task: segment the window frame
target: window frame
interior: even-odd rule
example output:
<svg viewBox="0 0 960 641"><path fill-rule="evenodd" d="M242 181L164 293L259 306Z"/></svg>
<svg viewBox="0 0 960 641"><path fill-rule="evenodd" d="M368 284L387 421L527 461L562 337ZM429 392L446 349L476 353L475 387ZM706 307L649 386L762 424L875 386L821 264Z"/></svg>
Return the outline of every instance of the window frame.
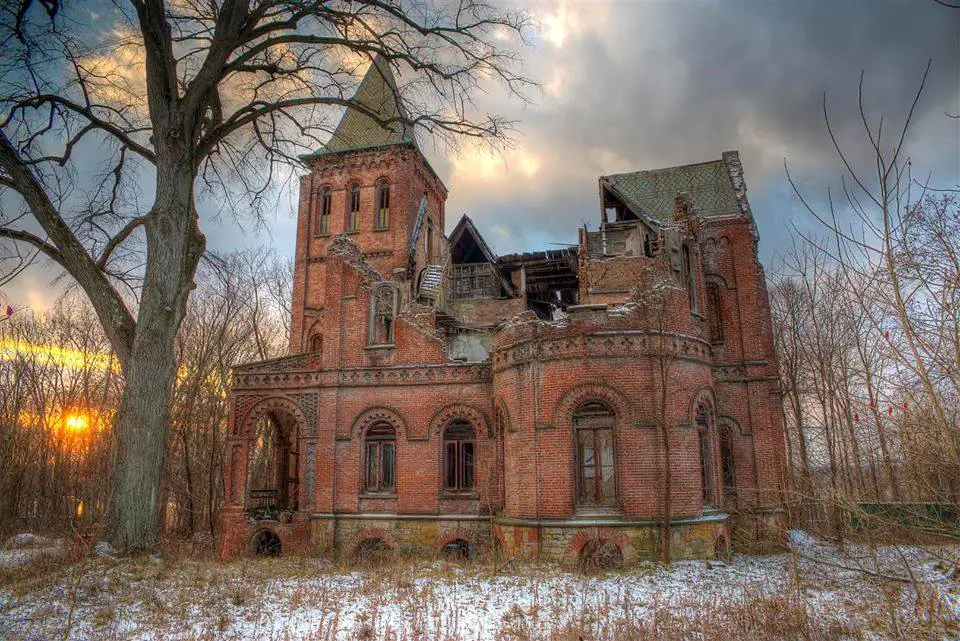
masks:
<svg viewBox="0 0 960 641"><path fill-rule="evenodd" d="M587 402L580 405L573 415L573 424L575 451L576 493L576 505L580 507L616 507L619 503L617 457L615 435L616 413L605 404L600 402ZM593 451L592 477L587 477L586 470L587 466L583 450L583 438L587 433L590 438L590 445ZM597 456L599 435L605 436L609 447L610 465L604 464L602 450L599 459ZM604 480L612 481L612 493L608 497L604 492ZM593 486L591 496L587 496L586 487L589 479ZM609 476L605 476L605 468L609 468Z"/></svg>
<svg viewBox="0 0 960 641"><path fill-rule="evenodd" d="M317 235L325 236L330 234L329 224L332 202L332 190L328 187L322 187L320 191L319 206L317 221Z"/></svg>
<svg viewBox="0 0 960 641"><path fill-rule="evenodd" d="M361 188L359 182L352 182L348 188L347 195L347 209L345 231L347 233L359 232L359 222L361 202Z"/></svg>
<svg viewBox="0 0 960 641"><path fill-rule="evenodd" d="M470 422L463 420L458 420L451 423L444 429L442 441L443 475L442 479L444 493L453 494L472 494L476 492L477 478L477 445L476 430Z"/></svg>
<svg viewBox="0 0 960 641"><path fill-rule="evenodd" d="M716 460L712 427L713 423L711 407L705 403L699 403L695 411L694 424L697 430L701 481L701 505L712 507L718 505L715 460Z"/></svg>
<svg viewBox="0 0 960 641"><path fill-rule="evenodd" d="M396 319L399 312L400 302L399 288L392 281L378 283L371 291L370 312L368 331L368 346L391 345L395 344ZM378 342L378 323L385 318L386 326L386 342ZM389 299L389 315L381 312L381 302Z"/></svg>
<svg viewBox="0 0 960 641"><path fill-rule="evenodd" d="M713 344L724 344L724 325L721 290L717 283L709 282L706 286L707 307L709 316L710 342Z"/></svg>
<svg viewBox="0 0 960 641"><path fill-rule="evenodd" d="M396 430L388 423L376 423L367 430L363 443L362 485L364 493L379 494L396 494L396 473L397 445ZM384 454L390 451L389 462Z"/></svg>
<svg viewBox="0 0 960 641"><path fill-rule="evenodd" d="M376 201L376 210L374 220L374 231L381 231L389 229L390 185L386 179L382 179L377 182Z"/></svg>

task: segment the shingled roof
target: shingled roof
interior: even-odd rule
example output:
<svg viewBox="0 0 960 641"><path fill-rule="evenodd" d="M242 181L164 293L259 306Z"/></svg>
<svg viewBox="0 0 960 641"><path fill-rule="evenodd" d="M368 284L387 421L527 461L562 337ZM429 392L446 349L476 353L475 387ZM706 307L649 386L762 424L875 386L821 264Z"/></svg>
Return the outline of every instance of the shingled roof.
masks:
<svg viewBox="0 0 960 641"><path fill-rule="evenodd" d="M602 185L623 201L629 208L662 223L669 223L674 219L675 199L678 194L686 194L698 216L727 216L740 215L743 211L737 191L737 185L742 183L742 174L736 152L727 152L722 159L713 161L668 168L602 176L600 180Z"/></svg>
<svg viewBox="0 0 960 641"><path fill-rule="evenodd" d="M323 148L303 157L308 158L340 152L381 147L399 144L410 144L418 148L415 136L410 127L398 119L406 120L407 116L402 105L397 100L398 92L392 72L386 61L379 54L374 60L353 97L352 102L358 103L377 115L378 120L352 107L347 108L331 138ZM394 121L383 124L377 120Z"/></svg>

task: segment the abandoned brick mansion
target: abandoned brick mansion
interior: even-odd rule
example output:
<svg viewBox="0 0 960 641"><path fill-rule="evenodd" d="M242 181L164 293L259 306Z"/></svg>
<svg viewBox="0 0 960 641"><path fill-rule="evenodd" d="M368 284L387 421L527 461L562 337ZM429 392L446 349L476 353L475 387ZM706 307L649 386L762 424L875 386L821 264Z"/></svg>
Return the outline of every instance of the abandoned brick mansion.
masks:
<svg viewBox="0 0 960 641"><path fill-rule="evenodd" d="M577 245L497 257L466 215L446 235L445 187L404 125L388 66L372 64L355 97L379 118L348 108L325 148L303 158L310 170L300 184L289 356L234 368L219 545L221 556L290 553L349 558L369 552L472 553L482 550L573 563L597 557L605 564L625 564L658 556L666 535L676 557L713 557L740 541L775 543L782 537L786 447L768 300L741 163L735 151L705 163L599 177L599 231L580 230Z"/></svg>

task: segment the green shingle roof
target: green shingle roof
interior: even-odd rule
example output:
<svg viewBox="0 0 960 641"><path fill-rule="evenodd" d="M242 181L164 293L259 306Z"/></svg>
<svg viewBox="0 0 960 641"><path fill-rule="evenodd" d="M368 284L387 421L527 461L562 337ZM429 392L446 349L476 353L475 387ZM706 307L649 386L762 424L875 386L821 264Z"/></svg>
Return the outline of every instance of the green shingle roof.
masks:
<svg viewBox="0 0 960 641"><path fill-rule="evenodd" d="M353 107L347 108L331 138L323 148L303 157L314 157L331 153L387 146L408 143L417 146L416 139L410 127L397 119L408 119L402 107L397 100L398 91L390 66L378 55L374 60L351 101L359 104L377 115L377 120ZM379 121L391 121L385 124Z"/></svg>
<svg viewBox="0 0 960 641"><path fill-rule="evenodd" d="M687 194L696 214L700 216L718 216L741 215L741 208L734 186L731 168L725 159L669 168L601 176L601 182L631 208L666 224L673 220L675 208L675 197L682 193Z"/></svg>

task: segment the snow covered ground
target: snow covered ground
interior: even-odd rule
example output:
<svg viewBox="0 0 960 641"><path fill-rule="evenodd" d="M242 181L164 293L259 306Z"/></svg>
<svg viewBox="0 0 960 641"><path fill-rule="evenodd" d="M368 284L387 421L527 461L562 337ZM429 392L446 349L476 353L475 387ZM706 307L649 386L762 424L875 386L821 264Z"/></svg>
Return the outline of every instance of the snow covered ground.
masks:
<svg viewBox="0 0 960 641"><path fill-rule="evenodd" d="M682 561L666 569L653 564L590 578L552 566L516 564L501 566L432 562L404 563L374 568L339 568L316 559L256 559L224 564L180 558L124 560L96 556L0 584L0 639L326 640L331 639L562 639L891 638L896 637L955 638L960 632L956 610L960 588L951 573L958 548L871 548L847 544L842 551L802 532L791 533L793 552L766 556L737 555L729 564Z"/></svg>

